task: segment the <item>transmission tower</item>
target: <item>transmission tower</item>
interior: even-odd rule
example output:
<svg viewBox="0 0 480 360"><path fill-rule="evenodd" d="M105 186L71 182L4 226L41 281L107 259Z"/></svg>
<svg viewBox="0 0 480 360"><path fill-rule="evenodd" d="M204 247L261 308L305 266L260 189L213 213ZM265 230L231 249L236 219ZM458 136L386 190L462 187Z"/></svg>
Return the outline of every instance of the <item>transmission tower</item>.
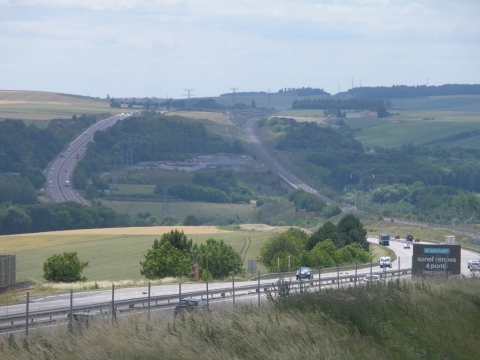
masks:
<svg viewBox="0 0 480 360"><path fill-rule="evenodd" d="M234 107L236 103L236 90L240 89L238 87L236 88L228 88L232 90L232 107Z"/></svg>
<svg viewBox="0 0 480 360"><path fill-rule="evenodd" d="M163 218L169 215L169 200L170 198L168 194L168 190L173 188L168 186L164 186L163 189L162 205L161 216Z"/></svg>
<svg viewBox="0 0 480 360"><path fill-rule="evenodd" d="M359 183L358 187L359 191L364 192L364 176L365 174L370 172L376 168L369 168L371 169L363 170L350 170L353 171L351 172L359 175ZM350 174L350 177L353 178L352 174ZM374 175L373 176L374 178Z"/></svg>
<svg viewBox="0 0 480 360"><path fill-rule="evenodd" d="M186 96L187 96L187 100L190 100L192 96L192 94L191 93L195 90L193 89L183 89L188 93L183 95Z"/></svg>

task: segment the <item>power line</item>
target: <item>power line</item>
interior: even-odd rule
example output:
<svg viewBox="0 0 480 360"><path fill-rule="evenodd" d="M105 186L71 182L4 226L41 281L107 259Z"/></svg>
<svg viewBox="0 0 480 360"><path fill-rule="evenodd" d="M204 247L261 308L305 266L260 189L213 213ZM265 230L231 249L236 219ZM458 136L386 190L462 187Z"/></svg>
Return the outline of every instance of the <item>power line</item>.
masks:
<svg viewBox="0 0 480 360"><path fill-rule="evenodd" d="M192 95L191 93L195 90L193 89L183 89L188 93L183 95L186 96L187 96L187 100L191 99Z"/></svg>

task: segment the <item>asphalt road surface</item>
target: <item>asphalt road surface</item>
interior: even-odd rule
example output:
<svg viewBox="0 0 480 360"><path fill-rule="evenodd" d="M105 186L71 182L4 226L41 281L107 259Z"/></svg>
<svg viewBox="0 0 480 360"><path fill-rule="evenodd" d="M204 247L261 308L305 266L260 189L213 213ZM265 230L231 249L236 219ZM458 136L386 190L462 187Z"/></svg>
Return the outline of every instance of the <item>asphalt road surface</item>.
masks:
<svg viewBox="0 0 480 360"><path fill-rule="evenodd" d="M93 136L96 131L105 129L114 125L117 121L122 120L130 115L120 114L109 118L99 121L88 129L70 144L69 147L54 159L49 168L47 174L47 180L46 193L53 202L58 202L73 201L79 203L83 203L83 201L74 188L71 180L74 168L85 152L87 144L93 141ZM67 180L69 183L67 187Z"/></svg>

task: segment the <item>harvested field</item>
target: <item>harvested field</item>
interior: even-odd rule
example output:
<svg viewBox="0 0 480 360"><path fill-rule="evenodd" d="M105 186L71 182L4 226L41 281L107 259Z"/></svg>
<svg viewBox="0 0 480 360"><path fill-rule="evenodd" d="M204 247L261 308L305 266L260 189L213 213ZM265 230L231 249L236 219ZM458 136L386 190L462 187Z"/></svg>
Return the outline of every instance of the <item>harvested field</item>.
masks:
<svg viewBox="0 0 480 360"><path fill-rule="evenodd" d="M178 111L166 113L167 116L171 116L175 115L184 117L188 118L199 119L206 119L216 123L223 125L225 120L225 124L229 125L233 125L233 123L228 116L226 116L220 112L212 112L192 111Z"/></svg>
<svg viewBox="0 0 480 360"><path fill-rule="evenodd" d="M29 121L46 121L59 118L70 118L74 115L110 113L113 114L124 112L126 109L115 109L111 108L109 102L87 96L83 96L36 91L18 91L2 90L0 93L0 120L9 119L17 119Z"/></svg>

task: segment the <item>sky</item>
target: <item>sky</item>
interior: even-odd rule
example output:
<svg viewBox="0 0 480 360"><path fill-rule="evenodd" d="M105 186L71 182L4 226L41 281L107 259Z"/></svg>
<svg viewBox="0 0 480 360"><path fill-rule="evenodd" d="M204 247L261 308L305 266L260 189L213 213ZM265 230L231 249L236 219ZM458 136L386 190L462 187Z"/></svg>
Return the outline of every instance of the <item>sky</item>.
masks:
<svg viewBox="0 0 480 360"><path fill-rule="evenodd" d="M232 91L276 91L285 87L319 87L332 94L359 86L413 85L476 84L480 84L480 0L326 0L322 1L310 0L0 0L0 89L47 91L101 97L163 97L184 98L189 88L193 97L217 96Z"/></svg>

